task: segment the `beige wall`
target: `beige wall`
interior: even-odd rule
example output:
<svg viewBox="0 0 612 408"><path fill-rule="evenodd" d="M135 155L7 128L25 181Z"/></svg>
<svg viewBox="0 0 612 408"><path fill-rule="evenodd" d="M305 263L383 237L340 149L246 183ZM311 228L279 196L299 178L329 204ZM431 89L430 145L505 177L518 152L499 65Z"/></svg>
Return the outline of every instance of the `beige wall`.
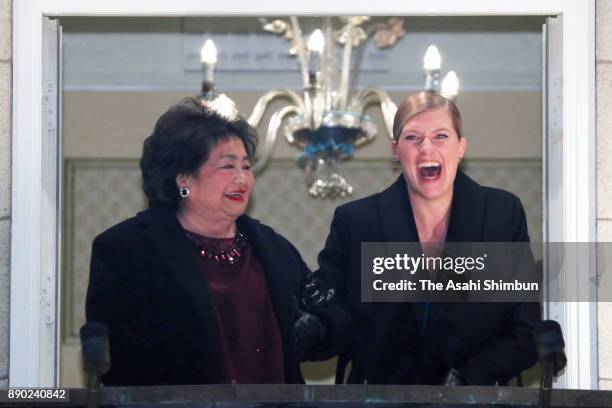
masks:
<svg viewBox="0 0 612 408"><path fill-rule="evenodd" d="M63 104L64 120L63 124L64 158L140 158L143 140L150 133L157 118L171 105L187 95L179 92L65 92ZM541 129L541 93L534 91L518 91L514 92L498 92L462 93L457 102L464 118L464 130L469 142L467 158L490 159L527 159L540 158L542 152ZM356 158L378 159L391 157L388 137L383 136L355 151ZM246 117L261 94L255 92L232 92L229 96L236 101ZM298 151L283 141L276 144L274 158L293 159ZM371 108L368 112L377 123L380 131L384 130L380 109ZM263 139L269 114L263 121L258 130ZM399 103L405 95L401 93L391 93L392 99ZM278 101L277 105L282 105L284 101Z"/></svg>
<svg viewBox="0 0 612 408"><path fill-rule="evenodd" d="M597 107L597 225L597 241L612 242L612 114L612 0L597 0L596 7L597 20L596 31L597 43L596 47L597 91L596 101ZM599 383L601 389L612 390L612 302L602 302L598 305L598 325Z"/></svg>
<svg viewBox="0 0 612 408"><path fill-rule="evenodd" d="M0 0L0 389L8 387L9 305L9 281L11 206L11 102L12 48L12 5L11 0Z"/></svg>

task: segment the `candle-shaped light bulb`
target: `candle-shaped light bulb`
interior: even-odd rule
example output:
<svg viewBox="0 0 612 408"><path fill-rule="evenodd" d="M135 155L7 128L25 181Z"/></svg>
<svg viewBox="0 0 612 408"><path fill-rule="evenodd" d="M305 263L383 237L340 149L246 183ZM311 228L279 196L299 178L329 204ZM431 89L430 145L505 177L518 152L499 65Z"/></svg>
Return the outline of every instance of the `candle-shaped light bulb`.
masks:
<svg viewBox="0 0 612 408"><path fill-rule="evenodd" d="M318 54L322 54L325 47L325 40L322 32L320 29L316 29L311 35L307 43L307 47L309 51L313 52L317 52Z"/></svg>
<svg viewBox="0 0 612 408"><path fill-rule="evenodd" d="M217 51L216 47L214 43L211 39L207 39L204 45L201 50L201 63L208 65L215 65L217 62Z"/></svg>
<svg viewBox="0 0 612 408"><path fill-rule="evenodd" d="M312 86L317 83L318 78L317 77L320 70L320 64L321 56L323 52L325 45L325 40L322 32L320 29L316 29L311 35L308 40L307 44L307 48L310 52L309 69L309 75L311 87Z"/></svg>
<svg viewBox="0 0 612 408"><path fill-rule="evenodd" d="M206 70L205 83L214 83L214 72L215 66L217 62L217 51L216 47L211 39L207 39L205 43L201 50L201 63L206 64Z"/></svg>
<svg viewBox="0 0 612 408"><path fill-rule="evenodd" d="M449 71L443 80L441 85L441 89L440 93L447 98L452 99L458 94L459 83L457 75L454 71Z"/></svg>
<svg viewBox="0 0 612 408"><path fill-rule="evenodd" d="M441 64L441 57L438 48L434 45L430 45L425 53L423 65L425 71L436 71L440 70Z"/></svg>

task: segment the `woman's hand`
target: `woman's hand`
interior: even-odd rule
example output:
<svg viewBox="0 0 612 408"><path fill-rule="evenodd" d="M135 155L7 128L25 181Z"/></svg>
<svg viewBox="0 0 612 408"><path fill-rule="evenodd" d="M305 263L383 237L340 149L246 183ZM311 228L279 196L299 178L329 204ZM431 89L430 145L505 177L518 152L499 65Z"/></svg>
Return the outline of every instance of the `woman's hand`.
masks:
<svg viewBox="0 0 612 408"><path fill-rule="evenodd" d="M317 355L318 350L320 350L325 341L326 331L324 324L313 314L301 311L301 317L294 323L295 343L296 354L298 361L315 360Z"/></svg>
<svg viewBox="0 0 612 408"><path fill-rule="evenodd" d="M296 351L299 361L312 360L310 361L323 360L329 358L328 349L330 345L332 334L332 330L327 319L326 320L324 311L333 303L335 303L335 292L333 288L330 288L320 279L315 278L313 273L309 273L306 277L299 300L294 296L294 303L299 317L294 326L295 335Z"/></svg>
<svg viewBox="0 0 612 408"><path fill-rule="evenodd" d="M307 276L307 278L301 296L301 307L306 310L326 305L335 298L335 292L333 288L329 288L322 280L313 277L312 273Z"/></svg>

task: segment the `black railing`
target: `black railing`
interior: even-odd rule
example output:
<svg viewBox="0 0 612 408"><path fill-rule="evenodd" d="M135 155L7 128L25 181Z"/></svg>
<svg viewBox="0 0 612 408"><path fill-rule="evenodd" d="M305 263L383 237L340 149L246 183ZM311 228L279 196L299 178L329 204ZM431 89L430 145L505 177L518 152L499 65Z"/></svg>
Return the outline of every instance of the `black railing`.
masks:
<svg viewBox="0 0 612 408"><path fill-rule="evenodd" d="M405 386L365 385L209 385L187 386L119 387L107 387L99 390L99 406L104 407L160 407L164 408L179 407L361 407L426 406L492 405L510 407L533 407L538 405L538 388L502 387L481 387L461 386L455 387L433 386ZM552 390L551 407L571 407L612 408L612 391L570 390ZM70 393L70 402L61 404L62 407L87 406L87 389L72 389Z"/></svg>

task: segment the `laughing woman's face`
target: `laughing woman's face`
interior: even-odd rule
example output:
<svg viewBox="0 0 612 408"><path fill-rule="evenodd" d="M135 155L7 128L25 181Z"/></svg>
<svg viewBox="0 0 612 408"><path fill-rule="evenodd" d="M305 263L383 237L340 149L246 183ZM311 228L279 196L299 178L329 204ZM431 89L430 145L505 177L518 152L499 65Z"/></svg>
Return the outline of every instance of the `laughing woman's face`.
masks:
<svg viewBox="0 0 612 408"><path fill-rule="evenodd" d="M407 121L400 132L397 142L394 142L392 147L394 156L401 163L404 177L407 183L410 193L428 199L448 198L452 197L452 189L459 161L464 155L467 143L465 138L459 138L453 124L451 114L444 108L426 110L414 116Z"/></svg>
<svg viewBox="0 0 612 408"><path fill-rule="evenodd" d="M179 188L185 186L189 188L190 192L188 199L182 201L183 205L183 211L201 215L219 220L233 221L244 213L248 204L254 181L253 174L250 169L249 159L243 142L237 137L231 137L221 141L212 148L209 158L197 171L194 175L183 176L179 175L176 181Z"/></svg>

